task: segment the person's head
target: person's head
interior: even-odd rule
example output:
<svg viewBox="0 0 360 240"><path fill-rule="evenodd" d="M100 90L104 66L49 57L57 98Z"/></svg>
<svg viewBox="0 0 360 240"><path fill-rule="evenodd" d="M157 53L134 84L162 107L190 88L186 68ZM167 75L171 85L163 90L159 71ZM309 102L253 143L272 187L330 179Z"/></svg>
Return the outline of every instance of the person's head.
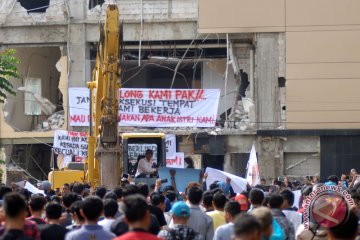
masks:
<svg viewBox="0 0 360 240"><path fill-rule="evenodd" d="M203 194L203 198L202 203L203 207L208 211L213 210L213 204L212 206L213 198L213 193L210 191L205 191Z"/></svg>
<svg viewBox="0 0 360 240"><path fill-rule="evenodd" d="M176 224L187 224L187 222L190 216L190 209L188 205L184 202L183 201L179 201L174 204L171 209L172 217L175 225Z"/></svg>
<svg viewBox="0 0 360 240"><path fill-rule="evenodd" d="M116 201L117 201L117 196L112 190L111 192L107 192L104 197L104 199L112 199Z"/></svg>
<svg viewBox="0 0 360 240"><path fill-rule="evenodd" d="M153 151L151 149L147 149L145 153L145 158L149 161L152 159L153 155Z"/></svg>
<svg viewBox="0 0 360 240"><path fill-rule="evenodd" d="M252 205L256 207L257 206L261 206L263 204L264 200L265 199L264 194L262 190L256 188L252 188L249 194L249 200Z"/></svg>
<svg viewBox="0 0 360 240"><path fill-rule="evenodd" d="M358 223L358 217L352 212L350 212L348 218L342 223L334 227L329 228L328 231L329 239L331 240L335 240L339 239L344 240L353 240L355 239L357 235Z"/></svg>
<svg viewBox="0 0 360 240"><path fill-rule="evenodd" d="M116 200L109 198L104 200L104 214L105 218L114 218L118 211L118 204Z"/></svg>
<svg viewBox="0 0 360 240"><path fill-rule="evenodd" d="M62 206L58 203L54 202L50 202L52 203L47 204L45 211L46 212L46 216L49 221L51 220L55 220L58 221L62 214Z"/></svg>
<svg viewBox="0 0 360 240"><path fill-rule="evenodd" d="M125 197L123 203L124 201L123 209L125 213L125 217L131 229L135 224L137 228L141 227L142 228L146 230L147 230L148 227L150 223L150 214L148 205L145 198L141 195L140 194L136 194Z"/></svg>
<svg viewBox="0 0 360 240"><path fill-rule="evenodd" d="M233 221L237 215L241 213L241 208L239 203L235 201L228 201L225 205L224 209L225 215L225 219L227 223L232 222L234 222Z"/></svg>
<svg viewBox="0 0 360 240"><path fill-rule="evenodd" d="M306 185L310 185L311 183L311 181L310 176L305 176L304 179L304 184Z"/></svg>
<svg viewBox="0 0 360 240"><path fill-rule="evenodd" d="M19 194L14 192L15 193L9 193L4 196L3 208L5 216L6 221L15 221L19 223L23 223L26 216L27 208L25 200L22 195Z"/></svg>
<svg viewBox="0 0 360 240"><path fill-rule="evenodd" d="M96 188L95 195L96 195L100 198L103 199L107 191L107 189L105 187L101 186L100 186Z"/></svg>
<svg viewBox="0 0 360 240"><path fill-rule="evenodd" d="M283 203L283 199L281 195L277 193L272 193L267 196L268 202L268 207L270 207L272 209L281 209Z"/></svg>
<svg viewBox="0 0 360 240"><path fill-rule="evenodd" d="M313 187L312 186L308 186L304 188L303 188L301 192L302 196L305 198L309 195L311 195L309 194L313 191Z"/></svg>
<svg viewBox="0 0 360 240"><path fill-rule="evenodd" d="M165 212L165 198L162 194L155 192L153 193L152 193L150 198L151 200L151 205L152 205L159 208L164 212Z"/></svg>
<svg viewBox="0 0 360 240"><path fill-rule="evenodd" d="M122 197L124 198L131 195L138 194L139 194L139 188L137 186L130 184L126 184L128 185L123 186L122 191Z"/></svg>
<svg viewBox="0 0 360 240"><path fill-rule="evenodd" d="M0 188L0 200L2 200L4 198L5 194L13 192L11 191L13 190L9 187L5 185L1 185Z"/></svg>
<svg viewBox="0 0 360 240"><path fill-rule="evenodd" d="M45 191L50 191L51 190L52 184L48 181L43 181L41 184L41 189Z"/></svg>
<svg viewBox="0 0 360 240"><path fill-rule="evenodd" d="M227 201L227 200L226 196L222 193L218 192L219 193L214 194L213 199L213 205L216 210L224 211L223 210L225 205Z"/></svg>
<svg viewBox="0 0 360 240"><path fill-rule="evenodd" d="M199 205L200 204L202 199L203 191L200 187L196 186L192 187L187 190L187 198L191 204L195 205Z"/></svg>
<svg viewBox="0 0 360 240"><path fill-rule="evenodd" d="M67 183L63 184L63 185L61 189L61 193L63 194L67 194L66 193L70 192L70 185Z"/></svg>
<svg viewBox="0 0 360 240"><path fill-rule="evenodd" d="M267 238L268 238L272 235L273 229L273 224L272 226L273 219L272 214L270 209L265 207L260 207L255 209L250 213L261 223L262 229L262 235Z"/></svg>
<svg viewBox="0 0 360 240"><path fill-rule="evenodd" d="M87 222L96 222L102 213L103 209L103 203L101 199L97 196L87 196L83 201L82 207L80 211L81 211L82 216L84 217Z"/></svg>
<svg viewBox="0 0 360 240"><path fill-rule="evenodd" d="M281 191L280 194L283 199L283 204L282 208L284 209L285 208L291 208L293 206L294 202L294 194L291 190L287 189L285 189Z"/></svg>
<svg viewBox="0 0 360 240"><path fill-rule="evenodd" d="M123 192L121 187L116 187L113 191L116 195L117 197L117 199L119 202L122 198L123 193L121 192Z"/></svg>
<svg viewBox="0 0 360 240"><path fill-rule="evenodd" d="M261 230L262 228L260 223L254 216L246 214L240 214L235 218L234 223L233 240L260 240L261 238Z"/></svg>
<svg viewBox="0 0 360 240"><path fill-rule="evenodd" d="M37 213L41 214L42 213L47 202L46 199L43 195L39 194L35 194L31 195L29 204L30 210L32 214Z"/></svg>
<svg viewBox="0 0 360 240"><path fill-rule="evenodd" d="M76 201L81 200L81 197L75 193L71 192L67 193L66 192L63 196L63 204L66 209L69 209L73 202L74 203Z"/></svg>
<svg viewBox="0 0 360 240"><path fill-rule="evenodd" d="M82 208L82 204L84 203L80 200L77 201L71 204L70 210L72 214L72 216L75 222L78 223L83 223L85 220L83 216L82 216L80 211Z"/></svg>
<svg viewBox="0 0 360 240"><path fill-rule="evenodd" d="M352 176L358 175L357 174L357 170L355 169L351 169L350 174Z"/></svg>
<svg viewBox="0 0 360 240"><path fill-rule="evenodd" d="M146 199L149 195L149 186L145 183L139 183L135 186L137 186L139 190L139 193L145 197Z"/></svg>
<svg viewBox="0 0 360 240"><path fill-rule="evenodd" d="M338 181L339 181L337 176L335 175L331 175L328 177L328 181L336 185L338 185Z"/></svg>
<svg viewBox="0 0 360 240"><path fill-rule="evenodd" d="M75 193L79 195L82 195L84 191L84 185L81 183L77 182L73 184L72 191Z"/></svg>
<svg viewBox="0 0 360 240"><path fill-rule="evenodd" d="M167 199L168 198L170 201L171 202L175 202L176 200L176 192L172 190L168 190L165 195Z"/></svg>
<svg viewBox="0 0 360 240"><path fill-rule="evenodd" d="M261 179L260 181L260 185L265 186L266 186L266 180L265 179Z"/></svg>
<svg viewBox="0 0 360 240"><path fill-rule="evenodd" d="M191 157L188 157L184 158L184 161L186 165L185 167L188 168L194 168L194 163L192 158Z"/></svg>

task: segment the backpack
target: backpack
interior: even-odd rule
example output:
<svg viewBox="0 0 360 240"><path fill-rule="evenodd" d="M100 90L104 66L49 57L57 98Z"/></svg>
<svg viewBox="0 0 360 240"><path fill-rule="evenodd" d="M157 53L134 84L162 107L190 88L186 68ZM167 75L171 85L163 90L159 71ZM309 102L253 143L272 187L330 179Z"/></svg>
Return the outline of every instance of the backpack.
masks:
<svg viewBox="0 0 360 240"><path fill-rule="evenodd" d="M170 229L168 230L170 234L172 240L190 240L194 239L197 235L197 234L193 229L189 228L183 229L185 228L180 228L178 229ZM184 231L186 231L186 236L184 239Z"/></svg>

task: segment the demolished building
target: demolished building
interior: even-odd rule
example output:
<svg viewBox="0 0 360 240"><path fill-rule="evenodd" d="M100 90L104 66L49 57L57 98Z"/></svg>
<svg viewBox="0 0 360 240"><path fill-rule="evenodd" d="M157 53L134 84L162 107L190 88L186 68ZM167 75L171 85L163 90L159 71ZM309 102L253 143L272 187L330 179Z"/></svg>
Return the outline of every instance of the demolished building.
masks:
<svg viewBox="0 0 360 240"><path fill-rule="evenodd" d="M331 171L320 166L325 162L319 150L338 140L330 137L343 132L332 133L320 128L333 128L331 124L323 125L319 120L315 127L310 125L311 117L305 119L296 115L301 109L302 96L298 96L295 90L300 82L287 83L305 72L294 67L304 56L299 52L289 55L297 42L293 32L287 31L285 23L285 11L289 11L288 18L298 19L292 11L293 3L284 8L284 0L278 0L272 5L263 0L251 4L249 0L219 2L210 0L135 0L117 1L123 23L124 59L121 66L123 70L123 87L138 88L212 88L221 89L221 93L216 126L212 128L122 128L121 131L155 131L177 134L178 150L200 161L202 167L214 167L244 176L251 146L255 144L258 154L261 177L269 179L282 175L303 176L323 175ZM91 71L94 66L99 32L99 23L104 20L106 6L112 1L102 0L70 1L66 0L28 1L5 0L0 3L0 49L13 48L17 50L17 56L21 61L19 68L22 78L13 81L15 89L21 88L15 97L9 97L0 114L0 131L1 159L6 160L9 171L20 170L36 179L45 180L50 169L51 149L55 130L59 129L79 131L87 131L87 127L73 127L68 124L68 87L84 87L91 78ZM254 14L260 6L265 6L275 11L267 11L262 14ZM248 6L248 12L242 16L235 13L243 6ZM37 99L42 99L45 107L55 106L52 111L45 111ZM217 8L232 12L225 17L220 16ZM351 126L335 124L335 128L353 128L357 124ZM306 8L307 1L300 6ZM304 129L297 132L292 129Z"/></svg>

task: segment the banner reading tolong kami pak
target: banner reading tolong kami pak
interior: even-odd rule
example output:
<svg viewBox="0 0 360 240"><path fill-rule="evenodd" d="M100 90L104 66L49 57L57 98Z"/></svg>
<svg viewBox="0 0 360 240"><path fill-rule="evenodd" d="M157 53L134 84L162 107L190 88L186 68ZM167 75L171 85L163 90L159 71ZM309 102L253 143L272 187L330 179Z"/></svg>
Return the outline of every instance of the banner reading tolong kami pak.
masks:
<svg viewBox="0 0 360 240"><path fill-rule="evenodd" d="M220 89L141 89L123 88L119 90L119 121L120 126L164 127L213 127L215 124L217 113L220 94ZM70 118L70 126L89 126L89 93L87 88L78 88L74 89L69 88Z"/></svg>

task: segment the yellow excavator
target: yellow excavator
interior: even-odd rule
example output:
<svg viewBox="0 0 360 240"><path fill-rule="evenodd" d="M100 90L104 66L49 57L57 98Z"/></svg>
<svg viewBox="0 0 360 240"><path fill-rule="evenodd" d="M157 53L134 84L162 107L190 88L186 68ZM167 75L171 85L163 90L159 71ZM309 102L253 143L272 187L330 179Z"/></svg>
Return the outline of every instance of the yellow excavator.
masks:
<svg viewBox="0 0 360 240"><path fill-rule="evenodd" d="M155 162L159 165L165 166L166 161L165 152L165 133L124 133L120 135L118 131L118 118L119 88L121 88L121 71L120 64L122 49L122 32L119 21L119 11L117 5L111 4L107 6L105 23L100 29L100 39L97 53L95 66L92 73L92 81L88 82L87 86L90 90L90 123L88 141L88 156L84 166L84 170L66 169L62 171L53 171L49 173L49 179L53 184L53 188L59 188L62 184L77 181L86 181L93 187L103 185L110 189L119 185L121 177L121 173L126 174L131 174L134 170L137 161L136 157L144 153L147 147L155 151Z"/></svg>

